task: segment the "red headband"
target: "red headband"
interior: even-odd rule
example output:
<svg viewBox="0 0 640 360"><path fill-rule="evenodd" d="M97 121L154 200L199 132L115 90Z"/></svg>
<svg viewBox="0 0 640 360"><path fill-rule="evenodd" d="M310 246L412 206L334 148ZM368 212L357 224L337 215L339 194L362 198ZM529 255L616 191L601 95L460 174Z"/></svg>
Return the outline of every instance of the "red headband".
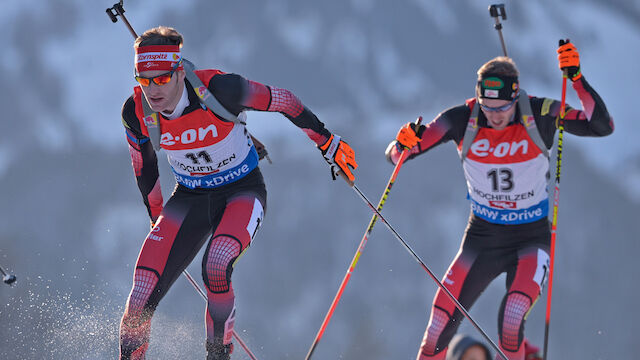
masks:
<svg viewBox="0 0 640 360"><path fill-rule="evenodd" d="M135 68L138 73L145 71L160 70L170 71L174 69L174 65L181 60L180 46L176 45L149 45L147 46L137 47L135 50L135 56L134 58ZM179 65L178 69L182 69L182 65Z"/></svg>

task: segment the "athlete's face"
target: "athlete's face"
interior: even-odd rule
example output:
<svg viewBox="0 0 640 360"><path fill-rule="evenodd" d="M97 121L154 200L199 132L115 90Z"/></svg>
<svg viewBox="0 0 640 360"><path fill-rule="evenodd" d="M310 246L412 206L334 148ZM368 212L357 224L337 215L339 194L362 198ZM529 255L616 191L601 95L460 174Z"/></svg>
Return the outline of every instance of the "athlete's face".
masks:
<svg viewBox="0 0 640 360"><path fill-rule="evenodd" d="M514 102L507 100L482 98L479 99L482 110L488 121L489 126L497 130L503 130L508 125L514 114L516 108L515 104L518 101Z"/></svg>
<svg viewBox="0 0 640 360"><path fill-rule="evenodd" d="M485 350L480 346L478 345L473 345L464 352L460 359L463 360L491 360L487 358Z"/></svg>
<svg viewBox="0 0 640 360"><path fill-rule="evenodd" d="M173 74L170 81L166 84L162 85L157 85L154 81L150 81L148 86L140 86L149 104L154 111L159 112L172 112L181 98L184 87L184 80L185 74L183 70L176 70ZM151 71L145 71L138 74L140 77L149 78L168 73L164 70L155 70Z"/></svg>

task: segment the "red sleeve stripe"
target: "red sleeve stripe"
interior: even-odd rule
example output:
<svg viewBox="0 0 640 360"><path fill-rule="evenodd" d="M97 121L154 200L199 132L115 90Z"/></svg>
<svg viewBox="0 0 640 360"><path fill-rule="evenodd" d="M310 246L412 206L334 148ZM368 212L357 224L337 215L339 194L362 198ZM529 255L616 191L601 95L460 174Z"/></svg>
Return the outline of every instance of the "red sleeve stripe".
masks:
<svg viewBox="0 0 640 360"><path fill-rule="evenodd" d="M329 138L316 132L310 129L302 128L304 129L302 129L311 140L319 146L321 146L327 142L328 139Z"/></svg>
<svg viewBox="0 0 640 360"><path fill-rule="evenodd" d="M269 106L268 111L276 112L280 112L285 114L293 118L297 117L303 112L304 107L298 98L294 95L289 90L273 87L271 87L271 102Z"/></svg>
<svg viewBox="0 0 640 360"><path fill-rule="evenodd" d="M437 119L427 125L419 144L419 149L416 153L428 150L441 140L447 132L449 130L439 122L436 121Z"/></svg>
<svg viewBox="0 0 640 360"><path fill-rule="evenodd" d="M142 175L143 160L141 152L137 149L130 145L129 148L130 155L132 160L132 166L134 170L136 178Z"/></svg>
<svg viewBox="0 0 640 360"><path fill-rule="evenodd" d="M573 81L573 87L576 91L581 103L584 110L585 114L588 119L591 119L595 106L595 101L592 96L584 87L582 81Z"/></svg>
<svg viewBox="0 0 640 360"><path fill-rule="evenodd" d="M248 85L244 103L243 105L250 108L261 111L267 111L270 105L271 97L269 90L266 86L260 83L248 80Z"/></svg>
<svg viewBox="0 0 640 360"><path fill-rule="evenodd" d="M155 184L153 188L149 194L147 198L149 203L149 207L151 214L152 219L157 219L160 215L163 208L163 199L159 179L157 179Z"/></svg>

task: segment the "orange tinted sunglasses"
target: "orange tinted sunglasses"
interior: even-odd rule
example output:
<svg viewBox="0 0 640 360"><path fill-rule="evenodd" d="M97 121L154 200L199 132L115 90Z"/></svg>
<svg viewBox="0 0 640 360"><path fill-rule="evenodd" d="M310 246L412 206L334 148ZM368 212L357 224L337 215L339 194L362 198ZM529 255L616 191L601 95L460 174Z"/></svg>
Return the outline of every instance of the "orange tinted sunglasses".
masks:
<svg viewBox="0 0 640 360"><path fill-rule="evenodd" d="M173 74L175 70L171 71L154 77L152 77L146 78L148 77L135 76L136 81L141 85L145 87L149 86L152 80L156 85L162 86L167 84L171 81L172 77Z"/></svg>
<svg viewBox="0 0 640 360"><path fill-rule="evenodd" d="M136 75L135 76L136 81L141 85L145 87L149 86L152 80L156 85L162 86L168 84L171 80L174 73L179 66L182 62L180 58L180 60L176 62L173 66L172 70L166 73L153 77L143 77Z"/></svg>

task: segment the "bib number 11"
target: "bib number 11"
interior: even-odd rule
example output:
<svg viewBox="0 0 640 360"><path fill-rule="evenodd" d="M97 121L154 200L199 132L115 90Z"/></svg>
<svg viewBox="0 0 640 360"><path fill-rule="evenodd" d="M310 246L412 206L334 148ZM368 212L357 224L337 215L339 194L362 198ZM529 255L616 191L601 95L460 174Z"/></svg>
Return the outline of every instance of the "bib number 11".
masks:
<svg viewBox="0 0 640 360"><path fill-rule="evenodd" d="M201 151L195 154L193 153L188 153L184 156L192 160L194 164L199 164L198 158L204 159L205 163L209 163L213 162L209 154L205 151Z"/></svg>

